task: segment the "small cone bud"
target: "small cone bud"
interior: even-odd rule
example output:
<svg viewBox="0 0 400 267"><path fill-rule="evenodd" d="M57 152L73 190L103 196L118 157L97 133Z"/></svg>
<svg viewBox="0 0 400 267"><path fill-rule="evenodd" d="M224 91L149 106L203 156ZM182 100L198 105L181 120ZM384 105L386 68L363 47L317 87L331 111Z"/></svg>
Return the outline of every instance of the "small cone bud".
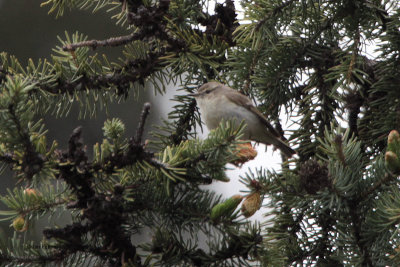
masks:
<svg viewBox="0 0 400 267"><path fill-rule="evenodd" d="M212 221L216 221L222 217L223 216L230 216L235 210L242 200L243 197L239 195L235 195L230 198L225 201L225 202L215 205L211 211L210 218Z"/></svg>
<svg viewBox="0 0 400 267"><path fill-rule="evenodd" d="M18 216L20 217L15 218L12 223L12 225L15 230L15 231L22 232L27 230L27 225L25 225L26 223L25 224L25 220L22 216Z"/></svg>
<svg viewBox="0 0 400 267"><path fill-rule="evenodd" d="M239 144L236 146L236 150L235 153L238 158L234 161L231 163L237 166L243 165L242 164L254 159L257 155L257 152L250 143L245 143L243 144Z"/></svg>
<svg viewBox="0 0 400 267"><path fill-rule="evenodd" d="M399 173L400 171L400 161L396 154L395 153L391 151L387 151L385 154L385 160L386 164L390 171L391 171L394 173Z"/></svg>
<svg viewBox="0 0 400 267"><path fill-rule="evenodd" d="M256 211L260 209L261 205L261 197L259 192L255 192L248 196L247 196L242 205L241 210L242 212L245 217L249 217L253 215Z"/></svg>
<svg viewBox="0 0 400 267"><path fill-rule="evenodd" d="M400 152L400 136L398 132L399 131L393 130L389 133L388 138L388 144L387 151L391 151L397 154L399 154Z"/></svg>
<svg viewBox="0 0 400 267"><path fill-rule="evenodd" d="M397 130L393 130L389 133L388 138L388 144L391 144L395 142L399 142L400 140L400 136Z"/></svg>
<svg viewBox="0 0 400 267"><path fill-rule="evenodd" d="M395 259L398 254L399 254L400 252L400 247L395 248L394 250L397 254L396 256L396 254L393 254L389 255L390 260L391 259Z"/></svg>
<svg viewBox="0 0 400 267"><path fill-rule="evenodd" d="M225 182L229 182L230 180L226 175L225 173L221 173L221 174L220 176L216 176L212 178L215 179L219 181Z"/></svg>
<svg viewBox="0 0 400 267"><path fill-rule="evenodd" d="M31 201L31 203L36 204L40 201L41 196L40 192L35 189L31 188L27 188L22 192L29 197L29 201Z"/></svg>
<svg viewBox="0 0 400 267"><path fill-rule="evenodd" d="M31 188L27 188L24 190L24 194L28 195L29 196L33 196L37 197L40 196L40 192L39 194L38 191L35 189Z"/></svg>

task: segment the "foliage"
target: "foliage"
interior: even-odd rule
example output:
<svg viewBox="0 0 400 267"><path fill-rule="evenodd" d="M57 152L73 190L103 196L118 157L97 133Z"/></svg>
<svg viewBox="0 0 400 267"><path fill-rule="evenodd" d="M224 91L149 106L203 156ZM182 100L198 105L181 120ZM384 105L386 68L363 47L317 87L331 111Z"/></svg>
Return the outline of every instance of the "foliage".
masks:
<svg viewBox="0 0 400 267"><path fill-rule="evenodd" d="M15 228L15 237L0 244L0 263L4 266L101 266L247 266L255 263L264 266L395 266L400 264L400 236L398 232L400 205L398 133L389 131L399 130L399 101L400 9L396 0L280 1L272 0L240 1L243 12L239 12L231 0L216 4L214 10L205 8L214 1L172 0L120 0L46 0L41 4L57 17L69 9L108 10L117 24L129 31L129 35L94 41L79 33L65 34L49 60L29 61L25 67L15 57L4 52L0 53L0 161L15 172L17 186L0 198L7 208L0 215ZM200 118L195 101L186 95L208 80L219 80L249 96L285 136L298 154L282 164L282 170L268 171L266 165L248 172L241 180L249 189L248 195L225 200L200 186L217 181L230 181L225 172L227 163L238 162L237 150L244 124L235 129L229 121L223 122L203 141L195 137ZM141 141L150 106L145 103L136 134L126 133L124 123L117 118L106 121L103 128L104 136L93 148L93 155L87 155L81 128L75 128L64 151L56 141L47 140L46 126L40 118L44 113L60 117L67 116L74 102L79 104L80 116L92 118L110 102L123 101L130 95L138 96L145 84L152 84L158 93L165 93L166 84L172 84L186 93L173 99L177 103L169 116L153 133L149 145ZM45 217L49 218L49 225L43 232L43 240L38 244L26 240L36 221ZM124 57L114 63L90 50L97 47L122 47ZM245 219L259 209L260 203L269 209L265 221L260 224ZM152 240L139 240L143 231L151 232ZM283 132L285 116L294 126ZM207 250L198 245L204 236L208 239ZM61 215L71 216L71 222L60 224ZM377 45L373 53L366 49L371 42ZM235 211L243 197L242 212Z"/></svg>

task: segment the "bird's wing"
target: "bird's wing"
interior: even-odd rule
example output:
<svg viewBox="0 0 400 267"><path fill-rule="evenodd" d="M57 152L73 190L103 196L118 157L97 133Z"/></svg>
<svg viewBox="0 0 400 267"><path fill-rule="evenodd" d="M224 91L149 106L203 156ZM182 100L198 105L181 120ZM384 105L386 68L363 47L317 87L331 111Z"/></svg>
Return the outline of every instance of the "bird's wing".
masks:
<svg viewBox="0 0 400 267"><path fill-rule="evenodd" d="M268 121L265 117L252 103L250 99L246 96L228 87L233 92L230 94L226 94L226 97L233 102L239 105L244 107L250 111L257 116L262 123L266 126L270 133L279 138L283 137L276 130Z"/></svg>

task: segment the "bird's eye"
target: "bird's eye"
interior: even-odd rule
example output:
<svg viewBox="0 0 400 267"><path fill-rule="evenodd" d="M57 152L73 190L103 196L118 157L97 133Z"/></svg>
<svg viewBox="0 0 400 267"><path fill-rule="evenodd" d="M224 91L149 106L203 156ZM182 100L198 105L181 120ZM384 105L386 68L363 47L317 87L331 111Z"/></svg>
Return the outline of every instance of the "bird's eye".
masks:
<svg viewBox="0 0 400 267"><path fill-rule="evenodd" d="M210 90L206 90L206 94L209 94L211 91Z"/></svg>

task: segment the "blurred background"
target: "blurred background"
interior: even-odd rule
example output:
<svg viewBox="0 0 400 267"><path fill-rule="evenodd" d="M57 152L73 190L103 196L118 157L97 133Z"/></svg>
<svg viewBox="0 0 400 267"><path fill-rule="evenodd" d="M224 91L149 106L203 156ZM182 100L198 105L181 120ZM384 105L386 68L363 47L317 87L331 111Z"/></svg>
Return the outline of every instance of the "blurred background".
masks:
<svg viewBox="0 0 400 267"><path fill-rule="evenodd" d="M88 11L72 10L65 13L63 17L57 18L52 14L48 15L48 7L40 8L41 1L23 0L0 0L0 52L6 52L17 57L23 66L31 59L36 62L41 58L51 58L52 49L59 45L58 36L64 39L65 31L71 34L77 31L88 36L88 39L101 39L128 34L123 28L115 25L115 21L110 19L111 15L104 12L92 13ZM79 119L79 109L77 105L73 108L68 117L58 118L48 116L44 118L48 130L48 140L57 139L61 149L65 149L70 135L77 126L82 126L84 139L88 146L88 151L90 155L92 145L103 140L102 129L105 119L119 117L125 124L127 137L134 135L140 113L144 102L150 102L152 106L151 112L146 124L145 132L147 138L149 132L154 129L153 125L159 124L162 118L167 119L167 115L175 103L171 100L174 94L182 94L182 91L176 92L178 85L169 85L165 95L155 95L152 89L148 88L140 93L137 99L130 98L120 103L111 103L108 112L102 111L98 112L95 119L91 118ZM265 168L278 170L280 161L279 152L273 153L271 147L266 153L264 145L257 145L258 155L256 159L239 168L229 165L228 177L232 180L228 183L216 182L203 188L216 191L227 197L237 194L246 189L239 181L239 177L250 169L254 170L261 165ZM4 194L8 188L14 188L16 180L10 171L6 170L1 176L0 185L0 193ZM120 54L120 48L99 48L93 53L106 54L110 61L117 60ZM8 235L14 233L8 222L0 224L0 233ZM265 210L260 210L250 219L255 220L261 220ZM199 134L199 138L205 138L208 134L207 129L203 126L204 132ZM5 209L4 205L0 204L0 210ZM36 232L38 239L42 233Z"/></svg>

